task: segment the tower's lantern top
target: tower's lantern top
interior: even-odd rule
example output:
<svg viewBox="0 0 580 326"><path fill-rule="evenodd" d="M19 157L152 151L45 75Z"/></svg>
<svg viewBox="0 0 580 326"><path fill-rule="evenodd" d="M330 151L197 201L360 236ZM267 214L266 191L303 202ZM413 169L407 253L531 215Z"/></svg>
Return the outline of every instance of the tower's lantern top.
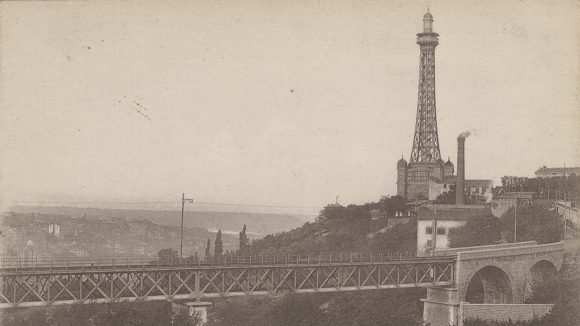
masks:
<svg viewBox="0 0 580 326"><path fill-rule="evenodd" d="M424 33L432 33L433 31L433 17L430 13L429 11L424 15L423 19L424 25Z"/></svg>

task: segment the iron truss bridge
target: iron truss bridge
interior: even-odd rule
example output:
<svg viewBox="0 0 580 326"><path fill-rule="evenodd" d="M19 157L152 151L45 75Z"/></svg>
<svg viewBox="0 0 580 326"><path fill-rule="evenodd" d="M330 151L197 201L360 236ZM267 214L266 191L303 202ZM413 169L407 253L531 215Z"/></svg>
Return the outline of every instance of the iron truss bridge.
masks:
<svg viewBox="0 0 580 326"><path fill-rule="evenodd" d="M108 262L89 262L77 259L66 266L56 262L14 265L9 262L0 268L0 309L8 308L87 303L163 300L187 300L248 295L270 295L280 293L310 293L431 286L448 286L453 284L455 257L451 256L426 257L407 254L373 253L360 254L327 253L315 255L261 257L231 257L231 261L221 258L210 261L206 259L193 262L182 260L173 262L153 261L137 263L130 259L118 259Z"/></svg>

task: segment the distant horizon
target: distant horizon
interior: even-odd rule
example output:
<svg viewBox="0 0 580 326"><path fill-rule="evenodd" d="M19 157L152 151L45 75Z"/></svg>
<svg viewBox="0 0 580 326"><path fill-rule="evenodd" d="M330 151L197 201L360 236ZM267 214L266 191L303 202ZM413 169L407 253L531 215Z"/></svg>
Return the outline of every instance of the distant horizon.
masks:
<svg viewBox="0 0 580 326"><path fill-rule="evenodd" d="M40 209L45 208L59 208L109 210L156 211L160 211L181 212L181 203L172 204L167 202L164 207L160 205L155 207L147 206L139 206L139 203L126 203L114 205L111 203L90 203L86 202L82 203L64 202L59 203L51 202L30 202L26 203L19 203L8 206L0 212L9 212L19 208L36 208ZM286 215L298 217L303 217L300 219L306 221L318 216L320 209L314 208L278 208L274 207L252 206L251 207L243 206L238 209L231 206L217 206L211 209L211 205L202 205L204 208L185 206L184 213L193 213L197 212L204 213L250 214L267 215Z"/></svg>

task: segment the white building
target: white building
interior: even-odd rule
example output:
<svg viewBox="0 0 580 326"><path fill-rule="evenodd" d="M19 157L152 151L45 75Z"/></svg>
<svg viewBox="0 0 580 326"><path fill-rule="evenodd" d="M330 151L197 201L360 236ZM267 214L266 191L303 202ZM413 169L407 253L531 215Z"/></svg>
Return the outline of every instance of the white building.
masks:
<svg viewBox="0 0 580 326"><path fill-rule="evenodd" d="M449 247L448 239L449 229L464 225L469 221L477 217L490 213L489 206L481 205L434 205L426 204L418 209L417 218L417 255L424 255L429 252L434 248L441 249Z"/></svg>
<svg viewBox="0 0 580 326"><path fill-rule="evenodd" d="M56 223L50 223L48 227L48 233L53 235L56 237L60 237L60 225Z"/></svg>

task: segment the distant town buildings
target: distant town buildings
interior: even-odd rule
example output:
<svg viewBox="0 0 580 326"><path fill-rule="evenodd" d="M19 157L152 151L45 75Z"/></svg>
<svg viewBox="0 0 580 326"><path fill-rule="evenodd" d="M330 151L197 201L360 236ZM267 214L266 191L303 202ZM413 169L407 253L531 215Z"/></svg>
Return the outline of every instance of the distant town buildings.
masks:
<svg viewBox="0 0 580 326"><path fill-rule="evenodd" d="M56 223L50 223L48 227L48 233L58 238L59 236L60 238L60 224Z"/></svg>

